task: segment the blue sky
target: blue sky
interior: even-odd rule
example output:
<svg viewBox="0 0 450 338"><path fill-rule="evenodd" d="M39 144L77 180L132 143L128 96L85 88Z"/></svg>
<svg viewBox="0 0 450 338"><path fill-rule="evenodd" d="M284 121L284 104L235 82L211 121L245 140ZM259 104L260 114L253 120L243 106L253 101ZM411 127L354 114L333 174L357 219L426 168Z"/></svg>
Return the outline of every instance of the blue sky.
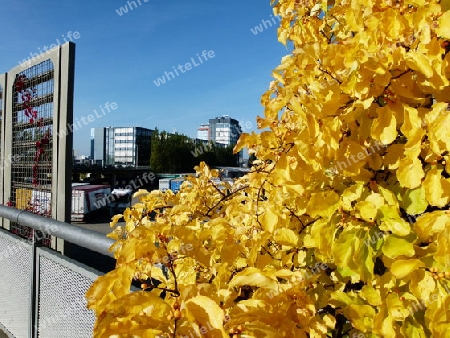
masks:
<svg viewBox="0 0 450 338"><path fill-rule="evenodd" d="M19 2L9 1L2 5L0 20L7 31L0 37L0 73L6 72L40 49L63 40L70 33L79 32L79 38L74 40L76 47L74 118L86 117L107 102L115 102L118 108L107 115L94 121L74 132L74 149L77 154L90 154L90 128L108 126L141 126L147 128L181 132L193 138L199 125L214 117L226 114L253 127L244 131L256 130L256 116L264 113L259 99L270 83L272 71L288 51L277 41L275 25L262 25L263 20L275 22L269 0L251 0L228 2L200 0L173 0L169 1L135 0L137 7L130 10L131 1L119 0L96 2L85 0L68 0L57 2L46 0L24 0ZM177 76L158 87L154 82L175 67L197 60L197 55L205 51L214 51L214 57ZM260 32L256 35L250 30L260 25ZM127 6L128 14L119 8Z"/></svg>

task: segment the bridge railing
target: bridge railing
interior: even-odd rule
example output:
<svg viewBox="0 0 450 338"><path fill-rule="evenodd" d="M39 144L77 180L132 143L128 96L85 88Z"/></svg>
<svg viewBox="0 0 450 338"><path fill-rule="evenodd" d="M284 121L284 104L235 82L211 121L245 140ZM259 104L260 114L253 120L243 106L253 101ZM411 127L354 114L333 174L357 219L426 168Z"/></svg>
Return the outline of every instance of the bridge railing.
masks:
<svg viewBox="0 0 450 338"><path fill-rule="evenodd" d="M40 246L41 233L49 234L104 255L112 256L108 249L113 244L112 240L97 232L33 214L26 211L0 205L0 218L5 218L36 230L31 240L25 240L0 228L0 336L5 335L12 338L45 338L49 337L62 338L75 338L92 337L95 316L93 312L87 309L86 304L85 294L94 281L101 273L83 264L62 255L50 249Z"/></svg>

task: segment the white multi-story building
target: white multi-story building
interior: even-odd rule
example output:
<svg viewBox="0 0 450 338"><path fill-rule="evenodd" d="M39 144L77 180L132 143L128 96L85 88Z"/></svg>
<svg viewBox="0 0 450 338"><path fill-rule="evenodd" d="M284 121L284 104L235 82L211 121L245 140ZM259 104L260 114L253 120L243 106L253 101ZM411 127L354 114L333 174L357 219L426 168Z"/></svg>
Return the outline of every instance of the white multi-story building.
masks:
<svg viewBox="0 0 450 338"><path fill-rule="evenodd" d="M210 131L209 124L201 124L197 132L197 139L202 140L209 141L210 139Z"/></svg>
<svg viewBox="0 0 450 338"><path fill-rule="evenodd" d="M234 146L237 142L242 132L241 128L238 121L234 119L229 117L227 114L223 116L214 118L209 120L209 124L202 124L199 128L197 134L197 139L212 141L218 144L226 146Z"/></svg>
<svg viewBox="0 0 450 338"><path fill-rule="evenodd" d="M105 128L93 128L91 131L91 155L95 162L102 161L102 164L106 166L149 166L150 156L150 147L152 130L140 127L107 127Z"/></svg>

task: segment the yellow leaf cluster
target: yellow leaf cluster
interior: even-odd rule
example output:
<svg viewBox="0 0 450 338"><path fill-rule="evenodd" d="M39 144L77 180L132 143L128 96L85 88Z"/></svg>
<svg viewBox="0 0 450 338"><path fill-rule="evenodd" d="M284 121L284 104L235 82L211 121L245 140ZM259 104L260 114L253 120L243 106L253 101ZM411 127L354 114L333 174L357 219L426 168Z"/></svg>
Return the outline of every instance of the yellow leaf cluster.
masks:
<svg viewBox="0 0 450 338"><path fill-rule="evenodd" d="M117 261L116 269L95 281L87 295L88 306L96 312L95 337L346 337L447 337L450 333L450 17L448 1L427 0L399 1L373 0L272 0L274 14L281 16L278 38L290 51L273 73L274 80L262 98L264 113L256 119L261 132L242 135L234 151L246 148L257 157L251 172L228 186L218 186L215 182L218 173L202 163L196 168L197 176L189 177L178 193L153 191L140 193L140 202L112 220L112 226L123 217L125 225L115 229L109 236L117 241L112 247Z"/></svg>

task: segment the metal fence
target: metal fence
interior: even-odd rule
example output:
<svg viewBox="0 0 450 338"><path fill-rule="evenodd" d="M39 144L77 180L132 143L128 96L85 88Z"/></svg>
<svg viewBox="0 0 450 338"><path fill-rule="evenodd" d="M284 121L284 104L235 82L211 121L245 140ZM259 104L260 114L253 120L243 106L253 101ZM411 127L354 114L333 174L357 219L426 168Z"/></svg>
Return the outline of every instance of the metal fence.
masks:
<svg viewBox="0 0 450 338"><path fill-rule="evenodd" d="M52 154L54 130L53 125L54 70L52 61L48 59L18 73L13 84L12 128L11 156L15 160L11 162L11 200L16 208L30 211L43 216L52 217L51 207L52 203ZM33 229L15 224L11 224L11 232L25 238L31 238ZM51 238L47 235L43 245L51 247Z"/></svg>
<svg viewBox="0 0 450 338"><path fill-rule="evenodd" d="M4 74L0 74L1 99L0 150L1 164L0 187L0 204L5 204L40 215L66 222L70 220L70 200L71 180L73 131L73 99L75 60L75 44L66 43L13 68ZM4 219L2 226L27 240L34 236L32 229ZM42 239L44 245L60 251L64 249L64 243L48 236Z"/></svg>
<svg viewBox="0 0 450 338"><path fill-rule="evenodd" d="M101 273L87 266L66 257L48 248L42 246L43 232L105 255L112 256L108 249L114 241L97 232L33 214L26 211L0 205L0 217L34 229L33 237L27 240L0 228L0 338L3 332L7 337L20 338L52 338L71 337L75 338L92 337L93 328L95 320L95 314L86 308L85 293L95 280Z"/></svg>

